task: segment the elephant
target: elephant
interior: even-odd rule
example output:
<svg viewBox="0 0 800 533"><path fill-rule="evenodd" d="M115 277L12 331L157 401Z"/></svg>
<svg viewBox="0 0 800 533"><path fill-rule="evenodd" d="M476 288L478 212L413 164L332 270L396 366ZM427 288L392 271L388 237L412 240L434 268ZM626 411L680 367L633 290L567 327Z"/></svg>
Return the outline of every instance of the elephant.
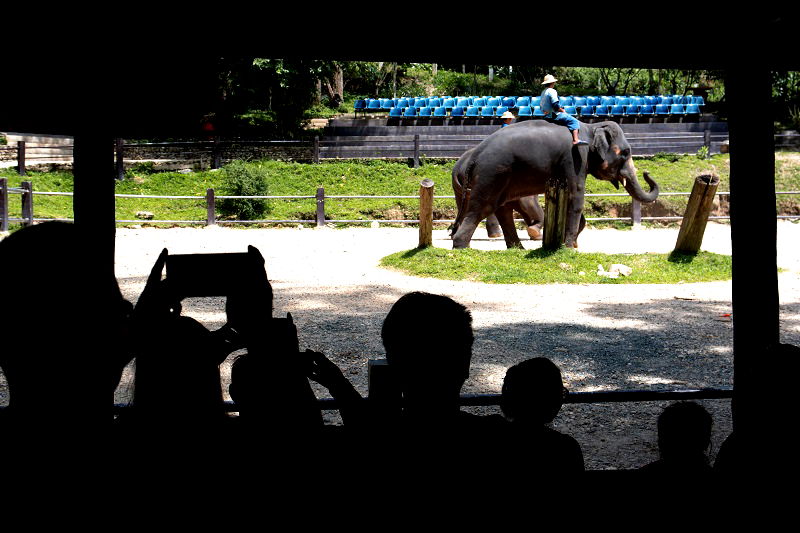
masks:
<svg viewBox="0 0 800 533"><path fill-rule="evenodd" d="M531 120L510 125L485 138L471 153L463 170L468 193L458 213L453 229L453 249L467 248L478 223L499 208L523 197L546 192L548 181L552 179L565 180L567 191L567 207L564 243L566 247L577 248L577 237L585 223L583 212L586 176L590 174L598 179L609 181L619 190L620 183L632 197L643 203L655 202L659 193L658 185L645 170L643 177L651 189L646 192L638 183L629 145L619 124L612 121L582 124L579 133L580 139L586 141L587 145L573 145L571 134L566 127L539 120ZM510 216L499 217L508 247L522 247L515 232L505 232Z"/></svg>
<svg viewBox="0 0 800 533"><path fill-rule="evenodd" d="M500 208L499 217L505 217L511 214L513 226L513 211L519 212L525 221L527 232L531 240L542 240L542 227L544 219L544 212L538 201L538 195L530 195L510 202ZM456 203L459 210L463 195L462 183L465 177L465 171L474 148L462 154L454 166L452 172L452 185L455 195ZM486 225L488 236L492 238L503 235L497 212L486 217ZM510 213L505 213L504 209L510 209Z"/></svg>

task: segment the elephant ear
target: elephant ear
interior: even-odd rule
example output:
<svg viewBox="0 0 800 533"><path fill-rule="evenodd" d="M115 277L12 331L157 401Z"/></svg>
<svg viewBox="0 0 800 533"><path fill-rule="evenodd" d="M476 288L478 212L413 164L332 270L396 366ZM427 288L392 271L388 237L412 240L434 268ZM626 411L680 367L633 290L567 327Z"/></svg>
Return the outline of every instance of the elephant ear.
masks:
<svg viewBox="0 0 800 533"><path fill-rule="evenodd" d="M591 145L592 151L603 159L605 159L610 146L610 133L606 127L599 127L594 132L594 133Z"/></svg>

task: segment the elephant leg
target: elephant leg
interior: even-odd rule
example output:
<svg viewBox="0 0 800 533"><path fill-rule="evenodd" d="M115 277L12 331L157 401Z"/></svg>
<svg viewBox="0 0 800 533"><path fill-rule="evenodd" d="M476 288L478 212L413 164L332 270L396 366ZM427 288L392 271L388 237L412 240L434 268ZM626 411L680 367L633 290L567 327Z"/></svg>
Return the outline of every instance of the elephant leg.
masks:
<svg viewBox="0 0 800 533"><path fill-rule="evenodd" d="M521 198L517 201L519 211L525 221L529 237L533 240L542 240L542 227L544 219L544 212L538 201L538 195L534 195Z"/></svg>
<svg viewBox="0 0 800 533"><path fill-rule="evenodd" d="M486 227L489 238L495 238L500 237L504 234L502 233L500 224L496 215L492 214L486 218Z"/></svg>
<svg viewBox="0 0 800 533"><path fill-rule="evenodd" d="M513 210L509 205L505 205L497 209L495 213L500 224L503 230L503 235L506 242L507 248L524 248L518 237L513 218Z"/></svg>
<svg viewBox="0 0 800 533"><path fill-rule="evenodd" d="M569 179L570 187L570 195L569 195L565 235L565 246L569 248L577 248L577 238L582 228L580 226L582 220L585 227L585 218L583 217L584 197L584 186L581 180L574 177Z"/></svg>

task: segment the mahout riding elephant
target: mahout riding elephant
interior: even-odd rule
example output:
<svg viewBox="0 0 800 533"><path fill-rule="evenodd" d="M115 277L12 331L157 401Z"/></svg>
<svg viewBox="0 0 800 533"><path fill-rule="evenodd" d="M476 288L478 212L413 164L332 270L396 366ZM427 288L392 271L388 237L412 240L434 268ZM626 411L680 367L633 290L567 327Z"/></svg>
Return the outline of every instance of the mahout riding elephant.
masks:
<svg viewBox="0 0 800 533"><path fill-rule="evenodd" d="M588 145L573 145L570 131L562 126L538 120L531 120L510 125L485 138L472 152L465 164L464 174L467 193L459 210L453 230L453 248L466 248L479 222L510 202L535 194L544 194L550 179L564 180L568 193L565 235L564 243L568 247L577 247L577 237L582 227L586 176L590 174L596 178L609 181L617 188L621 184L632 197L644 203L653 202L659 195L659 186L645 171L643 176L650 188L649 193L643 190L637 179L629 145L619 124L609 121L582 125L579 134L581 140L587 141ZM513 218L504 214L498 216L508 247L522 247L513 229Z"/></svg>
<svg viewBox="0 0 800 533"><path fill-rule="evenodd" d="M533 240L542 240L542 227L544 220L544 212L538 201L538 195L531 195L509 202L499 208L501 217L511 215L513 225L513 211L519 212L525 221L528 235ZM474 148L462 154L454 166L452 172L452 185L455 195L456 203L459 210L463 197L463 191L462 184L465 178L465 171ZM486 225L488 236L494 238L503 235L497 214L493 213L486 217ZM505 209L510 209L510 213L505 213Z"/></svg>

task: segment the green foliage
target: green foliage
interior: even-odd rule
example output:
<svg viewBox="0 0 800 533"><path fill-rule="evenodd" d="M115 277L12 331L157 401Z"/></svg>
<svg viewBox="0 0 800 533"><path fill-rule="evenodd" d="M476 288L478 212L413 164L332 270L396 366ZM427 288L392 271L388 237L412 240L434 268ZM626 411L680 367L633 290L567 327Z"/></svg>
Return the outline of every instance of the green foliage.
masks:
<svg viewBox="0 0 800 533"><path fill-rule="evenodd" d="M247 164L242 161L236 160L222 168L223 183L220 195L239 196L265 196L270 194L265 174L259 165ZM262 218L265 213L269 211L269 206L266 199L221 199L216 206L222 215L241 220L256 220Z"/></svg>
<svg viewBox="0 0 800 533"><path fill-rule="evenodd" d="M705 160L709 158L709 148L706 146L701 146L703 147L699 148L696 155L698 159L703 160Z"/></svg>
<svg viewBox="0 0 800 533"><path fill-rule="evenodd" d="M731 279L731 256L702 252L692 256L669 254L608 254L579 252L573 249L562 248L556 251L535 250L518 250L486 251L472 249L454 250L430 247L395 253L383 258L381 262L382 266L398 269L412 275L441 279L478 281L488 283L548 284L552 283L653 284L668 284L725 280ZM601 277L597 272L599 264L607 271L612 264L623 264L632 268L632 275L615 278Z"/></svg>
<svg viewBox="0 0 800 533"><path fill-rule="evenodd" d="M7 139L5 135L1 134L0 135L0 145L7 145Z"/></svg>

